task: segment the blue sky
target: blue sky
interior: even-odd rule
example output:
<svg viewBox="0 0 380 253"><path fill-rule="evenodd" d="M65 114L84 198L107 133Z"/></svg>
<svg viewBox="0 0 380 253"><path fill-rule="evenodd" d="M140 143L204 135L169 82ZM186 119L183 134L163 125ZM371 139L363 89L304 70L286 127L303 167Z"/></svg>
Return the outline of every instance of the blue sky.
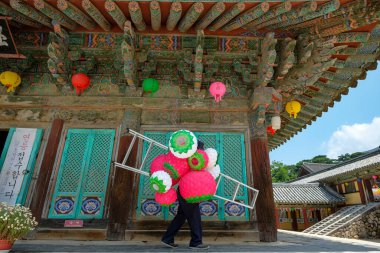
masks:
<svg viewBox="0 0 380 253"><path fill-rule="evenodd" d="M367 72L367 76L365 80L359 80L357 88L350 88L348 95L342 96L341 102L335 102L334 107L329 108L328 112L324 112L321 117L314 122L301 132L294 136L292 139L276 149L270 152L270 157L271 161L280 161L288 165L297 163L299 161L312 158L318 155L326 155L331 158L336 158L339 154L351 153L359 151L365 151L380 146L380 67L376 70Z"/></svg>

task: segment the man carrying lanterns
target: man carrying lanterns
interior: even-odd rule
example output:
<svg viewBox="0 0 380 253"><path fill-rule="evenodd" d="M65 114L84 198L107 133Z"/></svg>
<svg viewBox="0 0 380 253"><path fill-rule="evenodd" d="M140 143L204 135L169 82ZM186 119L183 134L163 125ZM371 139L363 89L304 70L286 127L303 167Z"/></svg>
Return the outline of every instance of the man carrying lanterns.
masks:
<svg viewBox="0 0 380 253"><path fill-rule="evenodd" d="M201 219L199 207L199 202L211 199L216 191L216 180L220 173L220 168L217 164L217 150L210 148L203 150L203 143L197 141L196 137L192 132L185 130L180 130L172 134L169 143L169 153L158 156L152 161L150 169L150 184L153 191L155 191L155 199L160 205L167 206L174 204L177 198L179 203L177 214L169 226L161 241L167 246L173 248L179 246L174 243L174 237L186 220L188 221L191 231L191 239L189 247L193 249L206 249L210 248L202 243L202 236ZM178 183L178 188L177 193L172 187Z"/></svg>

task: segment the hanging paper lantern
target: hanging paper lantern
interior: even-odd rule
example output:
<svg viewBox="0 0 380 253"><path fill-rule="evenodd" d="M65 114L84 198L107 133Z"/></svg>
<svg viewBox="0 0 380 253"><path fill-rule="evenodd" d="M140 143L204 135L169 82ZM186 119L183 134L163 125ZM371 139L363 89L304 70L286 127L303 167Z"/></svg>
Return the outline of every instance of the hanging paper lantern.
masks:
<svg viewBox="0 0 380 253"><path fill-rule="evenodd" d="M211 199L215 193L216 189L216 183L213 177L209 172L204 170L200 171L191 171L184 176L181 180L179 184L180 193L183 198L189 203L197 203L202 201Z"/></svg>
<svg viewBox="0 0 380 253"><path fill-rule="evenodd" d="M179 158L188 158L194 154L197 150L197 140L194 134L191 132L187 130L180 130L175 132L171 135L171 136L169 140L169 148L171 153L175 156Z"/></svg>
<svg viewBox="0 0 380 253"><path fill-rule="evenodd" d="M281 127L281 120L280 116L273 116L271 119L271 124L273 129L275 130L279 130Z"/></svg>
<svg viewBox="0 0 380 253"><path fill-rule="evenodd" d="M348 186L350 184L347 182L343 184L346 186Z"/></svg>
<svg viewBox="0 0 380 253"><path fill-rule="evenodd" d="M5 71L0 74L0 81L3 85L7 87L7 92L11 92L15 91L15 88L20 85L21 81L21 77L16 73L11 71Z"/></svg>
<svg viewBox="0 0 380 253"><path fill-rule="evenodd" d="M358 183L362 183L362 179L360 178L358 178L357 181Z"/></svg>
<svg viewBox="0 0 380 253"><path fill-rule="evenodd" d="M207 148L205 151L209 159L208 163L206 167L207 168L213 168L216 164L218 158L218 154L216 150L212 148Z"/></svg>
<svg viewBox="0 0 380 253"><path fill-rule="evenodd" d="M170 176L167 172L163 171L157 171L153 173L150 178L150 183L152 190L156 192L163 193L167 192L171 187L172 185L172 181Z"/></svg>
<svg viewBox="0 0 380 253"><path fill-rule="evenodd" d="M292 115L295 119L296 118L298 113L300 112L301 108L301 104L297 101L294 100L289 102L286 105L286 110L289 114L292 118Z"/></svg>
<svg viewBox="0 0 380 253"><path fill-rule="evenodd" d="M162 155L159 155L152 160L150 167L150 173L151 175L155 172L157 171L164 170L164 165L163 167L165 160L166 162L166 155L164 154L160 154Z"/></svg>
<svg viewBox="0 0 380 253"><path fill-rule="evenodd" d="M268 126L267 129L267 133L273 135L275 134L276 130L271 127L273 126Z"/></svg>
<svg viewBox="0 0 380 253"><path fill-rule="evenodd" d="M143 91L149 93L153 94L158 91L159 87L159 83L156 79L150 78L146 78L148 79L144 79L143 82L142 87L143 85Z"/></svg>
<svg viewBox="0 0 380 253"><path fill-rule="evenodd" d="M223 95L225 94L226 90L226 86L221 82L213 82L210 86L209 90L211 94L215 99L216 102L220 102Z"/></svg>
<svg viewBox="0 0 380 253"><path fill-rule="evenodd" d="M82 73L78 73L73 75L71 81L72 81L72 85L76 88L76 94L79 95L86 89L89 87L90 83L90 79L87 75Z"/></svg>
<svg viewBox="0 0 380 253"><path fill-rule="evenodd" d="M160 193L156 192L155 194L155 198L156 202L163 206L169 206L176 202L177 196L175 189L171 188L170 190L165 193Z"/></svg>
<svg viewBox="0 0 380 253"><path fill-rule="evenodd" d="M169 153L165 155L165 159L163 165L165 172L169 173L172 179L172 186L173 186L179 182L180 178L186 174L190 169L187 159L181 159L176 157L171 153L169 151Z"/></svg>
<svg viewBox="0 0 380 253"><path fill-rule="evenodd" d="M197 152L190 157L188 159L188 163L191 169L196 170L201 170L205 168L208 164L209 159L206 152L202 150L198 149Z"/></svg>
<svg viewBox="0 0 380 253"><path fill-rule="evenodd" d="M373 179L377 179L379 177L377 175L373 175L372 177Z"/></svg>
<svg viewBox="0 0 380 253"><path fill-rule="evenodd" d="M207 170L214 178L216 180L220 174L220 167L218 164L213 167L211 168L206 168L206 172Z"/></svg>

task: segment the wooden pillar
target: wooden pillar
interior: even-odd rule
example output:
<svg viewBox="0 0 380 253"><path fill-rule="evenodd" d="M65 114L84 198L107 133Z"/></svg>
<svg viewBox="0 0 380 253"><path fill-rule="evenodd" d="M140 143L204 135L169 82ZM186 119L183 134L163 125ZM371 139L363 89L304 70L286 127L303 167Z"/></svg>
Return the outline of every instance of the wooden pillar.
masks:
<svg viewBox="0 0 380 253"><path fill-rule="evenodd" d="M129 219L132 215L132 211L134 205L133 201L135 197L133 190L134 179L135 173L121 168L116 168L113 183L109 188L111 191L110 199L109 218L107 237L108 240L125 240L125 231L127 227ZM141 110L132 110L125 112L121 128L121 135L119 144L118 155L116 160L121 163L129 147L133 137L125 134L128 128L138 131L140 127ZM127 165L133 167L136 165L138 149L138 141L136 141L132 148L131 152L127 161Z"/></svg>
<svg viewBox="0 0 380 253"><path fill-rule="evenodd" d="M307 212L306 208L302 208L302 212L304 220L304 229L307 229L309 226L308 218L307 216Z"/></svg>
<svg viewBox="0 0 380 253"><path fill-rule="evenodd" d="M270 172L270 163L269 156L268 143L267 138L259 138L255 137L251 139L251 152L253 172L254 182L254 187L259 190L258 197L256 203L256 211L258 223L260 241L268 242L272 242L277 241L277 234L275 212L274 213L275 207L273 193L271 173Z"/></svg>
<svg viewBox="0 0 380 253"><path fill-rule="evenodd" d="M278 230L280 226L279 217L279 209L277 208L275 208L275 213L276 223L276 227Z"/></svg>
<svg viewBox="0 0 380 253"><path fill-rule="evenodd" d="M64 121L60 119L54 119L52 123L48 140L38 175L35 192L32 199L30 207L33 215L38 222L41 218L43 207L45 202L49 184L54 165L55 160L63 126Z"/></svg>
<svg viewBox="0 0 380 253"><path fill-rule="evenodd" d="M127 227L128 218L130 214L131 210L133 196L132 194L134 173L121 168L116 168L114 180L111 190L111 195L109 215L109 222L107 234L107 240L125 240L125 231ZM117 161L121 163L126 152L132 140L133 136L122 136L120 139ZM138 142L136 142L133 147L126 165L134 166L136 162L137 153L138 147Z"/></svg>
<svg viewBox="0 0 380 253"><path fill-rule="evenodd" d="M374 198L372 190L372 186L370 180L371 179L363 179L364 181L364 185L367 190L369 201L370 202L374 202Z"/></svg>
<svg viewBox="0 0 380 253"><path fill-rule="evenodd" d="M274 107L275 104L281 108L282 97L274 88L268 87L259 87L254 90L251 100L252 101L250 105L251 111L248 115L251 140L251 155L254 185L254 186L259 192L256 204L256 212L258 223L259 235L260 241L269 242L277 241L277 235L275 211L275 207L269 156L268 141L265 120L267 105L273 104Z"/></svg>
<svg viewBox="0 0 380 253"><path fill-rule="evenodd" d="M362 179L357 179L357 182L360 196L361 200L362 205L363 204L366 204L367 202L365 195L363 186Z"/></svg>

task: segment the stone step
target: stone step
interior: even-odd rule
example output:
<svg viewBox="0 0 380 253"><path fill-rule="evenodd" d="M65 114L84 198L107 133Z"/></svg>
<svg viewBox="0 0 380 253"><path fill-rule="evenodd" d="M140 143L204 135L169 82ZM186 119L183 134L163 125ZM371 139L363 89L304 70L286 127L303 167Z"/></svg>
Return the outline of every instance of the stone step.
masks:
<svg viewBox="0 0 380 253"><path fill-rule="evenodd" d="M259 232L256 230L221 230L203 230L203 235L204 241L222 241L226 240L229 241L233 240L235 242L259 242ZM165 230L158 229L160 230L126 230L125 240L148 241L159 241L165 232ZM184 230L180 230L176 236L176 241L190 241L190 230L186 229L182 229Z"/></svg>
<svg viewBox="0 0 380 253"><path fill-rule="evenodd" d="M27 239L42 240L92 240L96 241L101 240L107 240L107 229L81 228L64 228L60 229L54 228L40 228L28 235ZM231 240L235 242L259 242L259 234L257 230L241 230L233 229L229 230L217 229L203 229L203 236L206 241L216 241ZM159 241L166 230L164 229L128 229L125 233L125 240L146 241ZM188 228L184 228L179 231L176 237L176 240L181 241L188 241L190 238L190 232Z"/></svg>

